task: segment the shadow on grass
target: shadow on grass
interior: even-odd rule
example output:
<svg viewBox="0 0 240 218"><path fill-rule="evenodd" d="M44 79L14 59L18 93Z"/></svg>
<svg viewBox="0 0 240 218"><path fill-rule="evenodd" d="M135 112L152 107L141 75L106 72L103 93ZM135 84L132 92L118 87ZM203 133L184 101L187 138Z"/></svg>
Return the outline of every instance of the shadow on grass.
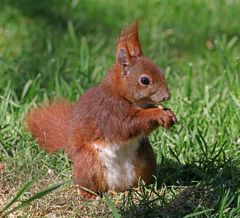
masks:
<svg viewBox="0 0 240 218"><path fill-rule="evenodd" d="M4 3L11 7L16 8L20 11L23 16L29 17L33 19L40 18L44 19L49 25L53 25L53 26L62 28L62 29L66 28L66 24L67 22L66 17L64 17L60 9L61 4L62 5L59 1L53 0L34 1L28 0L21 0L17 1L11 0Z"/></svg>
<svg viewBox="0 0 240 218"><path fill-rule="evenodd" d="M111 26L114 30L114 26L116 26L116 22L110 21L106 16L102 16L102 11L111 10L105 7L107 6L103 3L94 4L87 1L81 1L81 3L77 2L75 3L71 1L45 0L40 1L22 0L17 1L11 0L4 3L14 8L17 8L23 15L32 19L40 19L44 21L46 25L54 27L55 30L60 30L65 31L67 28L67 24L69 20L73 21L76 28L76 32L82 34L98 32L100 28L107 37L112 29L109 29L109 25L114 24Z"/></svg>
<svg viewBox="0 0 240 218"><path fill-rule="evenodd" d="M163 163L158 166L158 175L157 179L158 183L158 189L150 187L148 189L144 186L138 190L130 191L127 197L122 201L124 202L120 210L123 217L182 217L189 214L203 215L207 213L215 214L219 213L221 206L230 208L227 210L230 211L231 209L235 210L237 206L237 191L240 185L240 169L230 159L222 162L222 166L214 163L201 166L194 164L181 165L181 164L174 162Z"/></svg>
<svg viewBox="0 0 240 218"><path fill-rule="evenodd" d="M60 71L58 76L62 76L64 79L70 77L69 68L71 71L77 71L79 67L80 51L82 47L82 36L87 40L86 44L92 47L101 46L105 41L101 39L108 39L111 32L115 32L118 27L106 17L101 15L101 11L104 11L104 5L98 4L93 6L83 1L75 7L71 5L73 1L42 0L44 1L19 0L19 1L10 0L8 1L3 1L2 10L6 10L6 16L9 16L9 23L13 24L11 28L17 27L19 22L28 24L21 29L19 35L23 34L22 40L16 45L12 41L11 45L19 47L19 53L15 54L10 60L3 55L2 61L11 64L12 68L7 68L5 75L7 81L11 81L12 86L16 93L21 93L23 88L27 81L37 77L38 74L41 74L41 88L47 88L51 89L53 81L53 73ZM117 38L114 35L113 39ZM17 15L14 13L18 11Z"/></svg>

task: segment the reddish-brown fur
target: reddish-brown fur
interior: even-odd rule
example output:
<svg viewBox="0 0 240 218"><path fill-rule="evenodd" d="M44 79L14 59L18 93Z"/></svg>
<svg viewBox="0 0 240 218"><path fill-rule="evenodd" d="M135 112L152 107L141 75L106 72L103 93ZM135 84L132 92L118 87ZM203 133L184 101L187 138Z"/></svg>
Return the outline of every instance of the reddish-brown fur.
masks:
<svg viewBox="0 0 240 218"><path fill-rule="evenodd" d="M53 152L57 150L66 146L67 138L67 134L66 129L67 129L70 116L72 108L72 106L68 101L62 100L63 101L54 102L48 106L31 110L27 116L25 120L28 128L31 133L37 140L40 146L45 149L49 152Z"/></svg>
<svg viewBox="0 0 240 218"><path fill-rule="evenodd" d="M149 59L143 57L137 31L137 23L134 24L122 31L118 40L117 49L116 62L109 71L102 83L96 87L89 90L82 96L76 104L72 105L64 101L53 103L46 107L34 109L27 115L26 120L27 126L31 133L38 141L40 145L48 151L55 151L60 148L64 148L68 153L73 161L74 173L75 180L79 185L96 192L103 192L109 190L107 178L106 166L101 162L99 154L100 150L109 146L113 146L114 143L121 147L132 146L126 143L137 137L141 137L138 142L138 146L134 160L135 179L132 186L137 185L139 179L142 179L149 184L152 180L156 165L155 157L151 146L147 138L148 134L160 125L166 128L168 128L176 122L176 118L172 111L154 107L153 105L165 100L169 98L169 92L163 75L157 66L152 63ZM149 78L150 84L146 85L140 83L141 76ZM116 191L124 191L119 186ZM100 147L94 147L95 144Z"/></svg>

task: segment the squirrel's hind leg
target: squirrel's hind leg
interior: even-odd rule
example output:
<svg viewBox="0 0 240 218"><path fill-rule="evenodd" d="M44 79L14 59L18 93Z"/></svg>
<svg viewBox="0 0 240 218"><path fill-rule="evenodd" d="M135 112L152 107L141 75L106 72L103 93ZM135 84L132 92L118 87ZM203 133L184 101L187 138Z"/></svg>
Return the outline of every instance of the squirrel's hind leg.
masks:
<svg viewBox="0 0 240 218"><path fill-rule="evenodd" d="M153 150L149 141L148 138L143 138L140 143L140 146L137 152L137 157L135 161L135 168L136 174L138 179L142 179L145 183L150 184L154 181L154 176L156 169L156 159Z"/></svg>

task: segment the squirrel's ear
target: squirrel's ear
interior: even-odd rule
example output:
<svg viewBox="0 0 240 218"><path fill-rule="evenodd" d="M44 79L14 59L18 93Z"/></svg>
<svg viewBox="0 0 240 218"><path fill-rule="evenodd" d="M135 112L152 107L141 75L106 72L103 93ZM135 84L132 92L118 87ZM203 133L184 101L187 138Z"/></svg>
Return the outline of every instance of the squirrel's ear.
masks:
<svg viewBox="0 0 240 218"><path fill-rule="evenodd" d="M121 66L123 71L122 71L124 75L128 74L128 69L132 62L132 60L127 50L125 49L127 48L121 48L121 49L117 51L117 61L119 65L120 63L120 67Z"/></svg>
<svg viewBox="0 0 240 218"><path fill-rule="evenodd" d="M120 65L128 65L128 66L133 63L134 59L143 55L141 47L138 36L138 23L136 20L136 22L121 31L120 35L117 41L117 53L116 57L117 61Z"/></svg>
<svg viewBox="0 0 240 218"><path fill-rule="evenodd" d="M117 63L121 66L123 71L122 71L124 75L128 73L128 69L131 64L132 64L133 60L129 53L127 45L127 36L125 30L126 29L122 30L119 37L117 41L117 48L116 59Z"/></svg>
<svg viewBox="0 0 240 218"><path fill-rule="evenodd" d="M130 26L127 31L127 44L128 50L131 56L135 58L143 55L139 39L138 34L138 20L131 25Z"/></svg>

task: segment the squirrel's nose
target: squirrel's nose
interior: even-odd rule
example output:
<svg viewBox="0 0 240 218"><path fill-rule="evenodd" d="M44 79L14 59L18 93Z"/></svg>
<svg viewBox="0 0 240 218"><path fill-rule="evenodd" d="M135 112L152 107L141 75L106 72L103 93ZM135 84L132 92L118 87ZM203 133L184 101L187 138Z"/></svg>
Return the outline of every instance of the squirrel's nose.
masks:
<svg viewBox="0 0 240 218"><path fill-rule="evenodd" d="M163 96L163 101L165 101L169 100L171 96L170 97L170 93L168 93Z"/></svg>

